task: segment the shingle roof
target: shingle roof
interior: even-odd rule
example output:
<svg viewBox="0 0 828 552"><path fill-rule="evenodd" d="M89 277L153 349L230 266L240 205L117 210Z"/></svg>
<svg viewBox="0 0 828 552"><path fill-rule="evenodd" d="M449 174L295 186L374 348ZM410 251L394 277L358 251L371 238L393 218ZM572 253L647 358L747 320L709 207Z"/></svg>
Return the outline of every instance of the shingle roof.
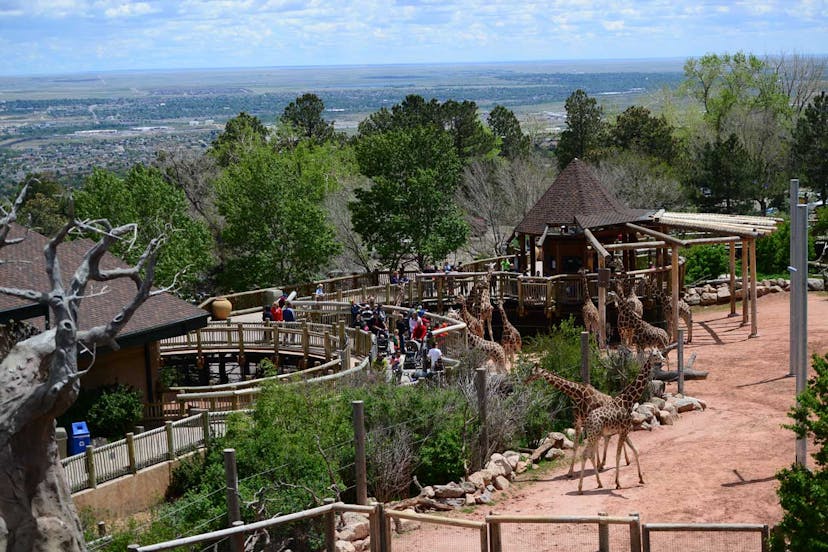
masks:
<svg viewBox="0 0 828 552"><path fill-rule="evenodd" d="M206 326L208 312L166 293L149 298L135 313L117 338L120 345L127 346L186 333L193 329ZM26 232L24 228L15 224L12 228L9 238L26 236L22 242L0 249L0 286L46 291L50 289L48 277L45 271L44 248L48 242L47 238L33 231ZM108 322L135 294L135 284L127 279L118 279L106 283L108 291L102 295L87 297L82 300L79 311L79 329L87 329ZM85 239L66 242L58 247L58 256L63 278L66 284L91 245L91 241ZM45 315L46 309L31 302L0 293L0 320L19 319ZM107 253L102 260L102 268L109 269L129 265ZM85 293L89 295L102 290L104 283L90 282Z"/></svg>
<svg viewBox="0 0 828 552"><path fill-rule="evenodd" d="M548 189L516 227L515 232L541 236L548 225L553 226L577 224L584 228L589 228L637 221L647 217L651 211L629 208L603 186L584 162L576 158L562 171Z"/></svg>

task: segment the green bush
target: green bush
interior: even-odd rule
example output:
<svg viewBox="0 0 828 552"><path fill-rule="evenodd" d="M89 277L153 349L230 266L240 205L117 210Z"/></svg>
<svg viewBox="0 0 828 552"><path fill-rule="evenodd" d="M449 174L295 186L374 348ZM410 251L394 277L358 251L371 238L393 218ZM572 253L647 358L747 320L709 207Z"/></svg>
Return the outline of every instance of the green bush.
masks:
<svg viewBox="0 0 828 552"><path fill-rule="evenodd" d="M728 249L725 245L719 244L714 245L699 245L691 247L683 252L686 261L685 284L692 284L704 280L713 279L722 274L729 273L729 254Z"/></svg>
<svg viewBox="0 0 828 552"><path fill-rule="evenodd" d="M139 392L128 386L119 384L88 390L82 390L74 404L56 420L59 426L69 428L70 423L80 421L86 421L92 437L104 437L110 439L122 439L127 432L133 431L134 427L143 417L143 403Z"/></svg>
<svg viewBox="0 0 828 552"><path fill-rule="evenodd" d="M779 225L776 232L758 239L756 243L757 269L759 274L765 276L777 276L788 277L787 267L790 263L790 221L785 221ZM812 260L815 256L814 232L809 231L808 257Z"/></svg>
<svg viewBox="0 0 828 552"><path fill-rule="evenodd" d="M794 430L798 438L806 438L813 443L817 450L811 455L816 465L813 470L796 465L778 472L779 487L777 491L784 514L772 539L772 549L777 552L794 551L828 551L828 445L828 377L828 357L813 356L814 377L809 380L808 388L797 397L797 406L793 407L789 415L795 422L787 428Z"/></svg>

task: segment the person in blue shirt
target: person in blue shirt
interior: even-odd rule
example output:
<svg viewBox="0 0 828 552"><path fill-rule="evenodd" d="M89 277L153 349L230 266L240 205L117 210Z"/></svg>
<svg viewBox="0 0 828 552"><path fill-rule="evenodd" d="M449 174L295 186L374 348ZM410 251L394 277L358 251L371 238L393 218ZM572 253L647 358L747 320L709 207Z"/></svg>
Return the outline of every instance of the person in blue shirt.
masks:
<svg viewBox="0 0 828 552"><path fill-rule="evenodd" d="M285 306L283 310L283 320L286 322L296 322L296 317L295 312L292 308L291 302L286 302Z"/></svg>

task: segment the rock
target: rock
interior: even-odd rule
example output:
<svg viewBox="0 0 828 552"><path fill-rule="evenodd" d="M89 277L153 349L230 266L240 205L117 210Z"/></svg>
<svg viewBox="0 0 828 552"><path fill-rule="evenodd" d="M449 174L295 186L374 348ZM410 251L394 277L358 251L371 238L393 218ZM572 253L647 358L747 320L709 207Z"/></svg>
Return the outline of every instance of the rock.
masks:
<svg viewBox="0 0 828 552"><path fill-rule="evenodd" d="M467 479L469 481L475 485L477 489L484 489L486 485L490 483L492 479L492 474L486 470L480 470L469 475Z"/></svg>
<svg viewBox="0 0 828 552"><path fill-rule="evenodd" d="M639 426L645 423L647 419L647 417L643 415L636 411L634 411L631 415L632 422L634 426Z"/></svg>
<svg viewBox="0 0 828 552"><path fill-rule="evenodd" d="M695 399L689 397L685 398L674 399L674 402L676 409L679 413L695 410L702 410L701 404Z"/></svg>
<svg viewBox="0 0 828 552"><path fill-rule="evenodd" d="M510 487L510 483L508 479L503 476L499 475L494 478L493 483L495 489L502 491L507 489ZM556 449L551 449L554 450Z"/></svg>
<svg viewBox="0 0 828 552"><path fill-rule="evenodd" d="M663 396L666 388L666 382L659 380L651 380L649 383L650 395L654 397L659 397Z"/></svg>
<svg viewBox="0 0 828 552"><path fill-rule="evenodd" d="M777 293L785 291L783 289L783 288L778 285L773 285L768 288L771 294L772 293Z"/></svg>
<svg viewBox="0 0 828 552"><path fill-rule="evenodd" d="M658 415L658 419L661 424L666 425L673 425L674 421L673 415L669 411L665 410L659 410Z"/></svg>
<svg viewBox="0 0 828 552"><path fill-rule="evenodd" d="M491 472L493 476L501 475L506 476L513 470L510 464L502 454L496 453L491 456L489 463L486 465L485 469Z"/></svg>
<svg viewBox="0 0 828 552"><path fill-rule="evenodd" d="M476 504L476 498L474 494L472 493L468 493L465 497L465 505L468 506L472 506Z"/></svg>
<svg viewBox="0 0 828 552"><path fill-rule="evenodd" d="M416 530L420 529L421 525L418 521L400 518L395 518L395 531L399 534ZM413 512L413 510L405 510L409 511Z"/></svg>
<svg viewBox="0 0 828 552"><path fill-rule="evenodd" d="M697 306L701 303L701 299L699 295L694 293L690 293L692 294L687 294L684 299L686 303L690 306Z"/></svg>
<svg viewBox="0 0 828 552"><path fill-rule="evenodd" d="M427 486L423 488L422 493L424 495L429 498L434 498L435 496L435 492L433 487L431 486Z"/></svg>
<svg viewBox="0 0 828 552"><path fill-rule="evenodd" d="M339 531L339 539L346 541L355 541L364 539L370 535L370 528L369 517L352 512L345 512L342 517L344 524L343 529Z"/></svg>
<svg viewBox="0 0 828 552"><path fill-rule="evenodd" d="M711 284L707 284L701 289L703 289L703 293L708 293L708 294L712 293L716 293L716 288L714 288Z"/></svg>
<svg viewBox="0 0 828 552"><path fill-rule="evenodd" d="M519 461L515 471L516 471L517 474L523 473L527 470L528 466L527 462L520 460L522 461Z"/></svg>
<svg viewBox="0 0 828 552"><path fill-rule="evenodd" d="M356 552L355 546L350 542L346 540L338 540L335 544L335 548L336 552Z"/></svg>
<svg viewBox="0 0 828 552"><path fill-rule="evenodd" d="M648 421L655 416L656 408L651 403L645 403L638 406L635 411L645 416Z"/></svg>
<svg viewBox="0 0 828 552"><path fill-rule="evenodd" d="M674 402L672 401L666 401L663 407L662 406L662 410L665 410L670 413L677 416L678 415L678 411Z"/></svg>
<svg viewBox="0 0 828 552"><path fill-rule="evenodd" d="M700 304L704 306L712 305L716 304L717 300L717 294L709 292L706 292L701 295L701 299Z"/></svg>
<svg viewBox="0 0 828 552"><path fill-rule="evenodd" d="M553 460L558 458L562 458L565 456L565 452L561 449L557 448L552 448L546 453L545 458L548 460Z"/></svg>
<svg viewBox="0 0 828 552"><path fill-rule="evenodd" d="M574 428L568 428L564 430L564 433L568 439L573 440L575 439L575 436L576 432Z"/></svg>
<svg viewBox="0 0 828 552"><path fill-rule="evenodd" d="M473 483L471 481L465 480L467 481L462 481L460 484L461 486L465 492L467 494L471 493L472 494L476 492L477 490L477 486Z"/></svg>
<svg viewBox="0 0 828 552"><path fill-rule="evenodd" d="M452 508L460 508L465 506L465 497L460 498L448 498L441 501L446 505Z"/></svg>
<svg viewBox="0 0 828 552"><path fill-rule="evenodd" d="M462 486L453 482L451 482L445 485L435 485L434 488L435 497L439 499L460 498L465 496L466 492Z"/></svg>
<svg viewBox="0 0 828 552"><path fill-rule="evenodd" d="M571 450L574 448L574 444L572 440L565 438L561 444L561 448L567 450Z"/></svg>
<svg viewBox="0 0 828 552"><path fill-rule="evenodd" d="M769 288L765 286L757 286L757 297L761 297L768 294L769 292Z"/></svg>
<svg viewBox="0 0 828 552"><path fill-rule="evenodd" d="M701 405L702 409L702 410L706 410L707 406L706 402L704 400L696 398L695 400Z"/></svg>
<svg viewBox="0 0 828 552"><path fill-rule="evenodd" d="M503 454L504 458L508 461L512 469L515 470L520 459L520 453L513 451L505 451Z"/></svg>
<svg viewBox="0 0 828 552"><path fill-rule="evenodd" d="M485 491L491 493L495 491L496 490L493 484L489 484L488 486L487 484Z"/></svg>
<svg viewBox="0 0 828 552"><path fill-rule="evenodd" d="M725 285L718 288L716 293L717 297L717 301L722 302L728 301L731 294L729 288Z"/></svg>
<svg viewBox="0 0 828 552"><path fill-rule="evenodd" d="M487 491L477 496L476 495L475 500L476 504L487 504L491 503L491 494Z"/></svg>
<svg viewBox="0 0 828 552"><path fill-rule="evenodd" d="M825 284L823 279L819 278L808 278L807 283L808 291L825 291Z"/></svg>
<svg viewBox="0 0 828 552"><path fill-rule="evenodd" d="M649 401L656 409L661 410L663 409L665 404L666 404L666 401L660 397L654 396L655 397L651 397Z"/></svg>

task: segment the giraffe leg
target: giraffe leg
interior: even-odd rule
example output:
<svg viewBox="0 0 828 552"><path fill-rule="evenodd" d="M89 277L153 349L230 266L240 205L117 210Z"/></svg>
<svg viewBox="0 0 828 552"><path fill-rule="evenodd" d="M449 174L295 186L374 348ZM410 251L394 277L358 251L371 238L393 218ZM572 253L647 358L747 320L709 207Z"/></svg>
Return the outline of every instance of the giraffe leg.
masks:
<svg viewBox="0 0 828 552"><path fill-rule="evenodd" d="M590 446L589 442L586 442L581 454L581 460L580 475L578 487L578 494L582 494L582 485L584 474L585 469L586 457L587 453L591 453Z"/></svg>
<svg viewBox="0 0 828 552"><path fill-rule="evenodd" d="M575 462L577 457L578 447L582 431L582 422L576 418L575 423L575 432L573 448L573 453L568 474L568 477L572 478L574 475L573 471Z"/></svg>
<svg viewBox="0 0 828 552"><path fill-rule="evenodd" d="M601 483L598 465L598 461L599 453L598 443L597 438L592 446L593 455L592 458L593 466L597 482L597 488L603 488L602 481Z"/></svg>
<svg viewBox="0 0 828 552"><path fill-rule="evenodd" d="M601 470L605 467L607 451L611 437L609 436L604 436L604 447L603 456L601 460L600 464Z"/></svg>
<svg viewBox="0 0 828 552"><path fill-rule="evenodd" d="M487 322L487 327L490 338L490 340L494 341L494 337L492 329L491 314L487 317L486 324Z"/></svg>
<svg viewBox="0 0 828 552"><path fill-rule="evenodd" d="M619 434L618 439L618 443L616 449L616 472L615 477L616 489L621 489L620 482L620 460L621 452L624 447L624 442L626 437Z"/></svg>
<svg viewBox="0 0 828 552"><path fill-rule="evenodd" d="M625 439L626 444L630 447L633 452L636 462L638 471L639 479L640 484L644 484L643 476L641 471L639 459L639 455L637 450L627 435Z"/></svg>

